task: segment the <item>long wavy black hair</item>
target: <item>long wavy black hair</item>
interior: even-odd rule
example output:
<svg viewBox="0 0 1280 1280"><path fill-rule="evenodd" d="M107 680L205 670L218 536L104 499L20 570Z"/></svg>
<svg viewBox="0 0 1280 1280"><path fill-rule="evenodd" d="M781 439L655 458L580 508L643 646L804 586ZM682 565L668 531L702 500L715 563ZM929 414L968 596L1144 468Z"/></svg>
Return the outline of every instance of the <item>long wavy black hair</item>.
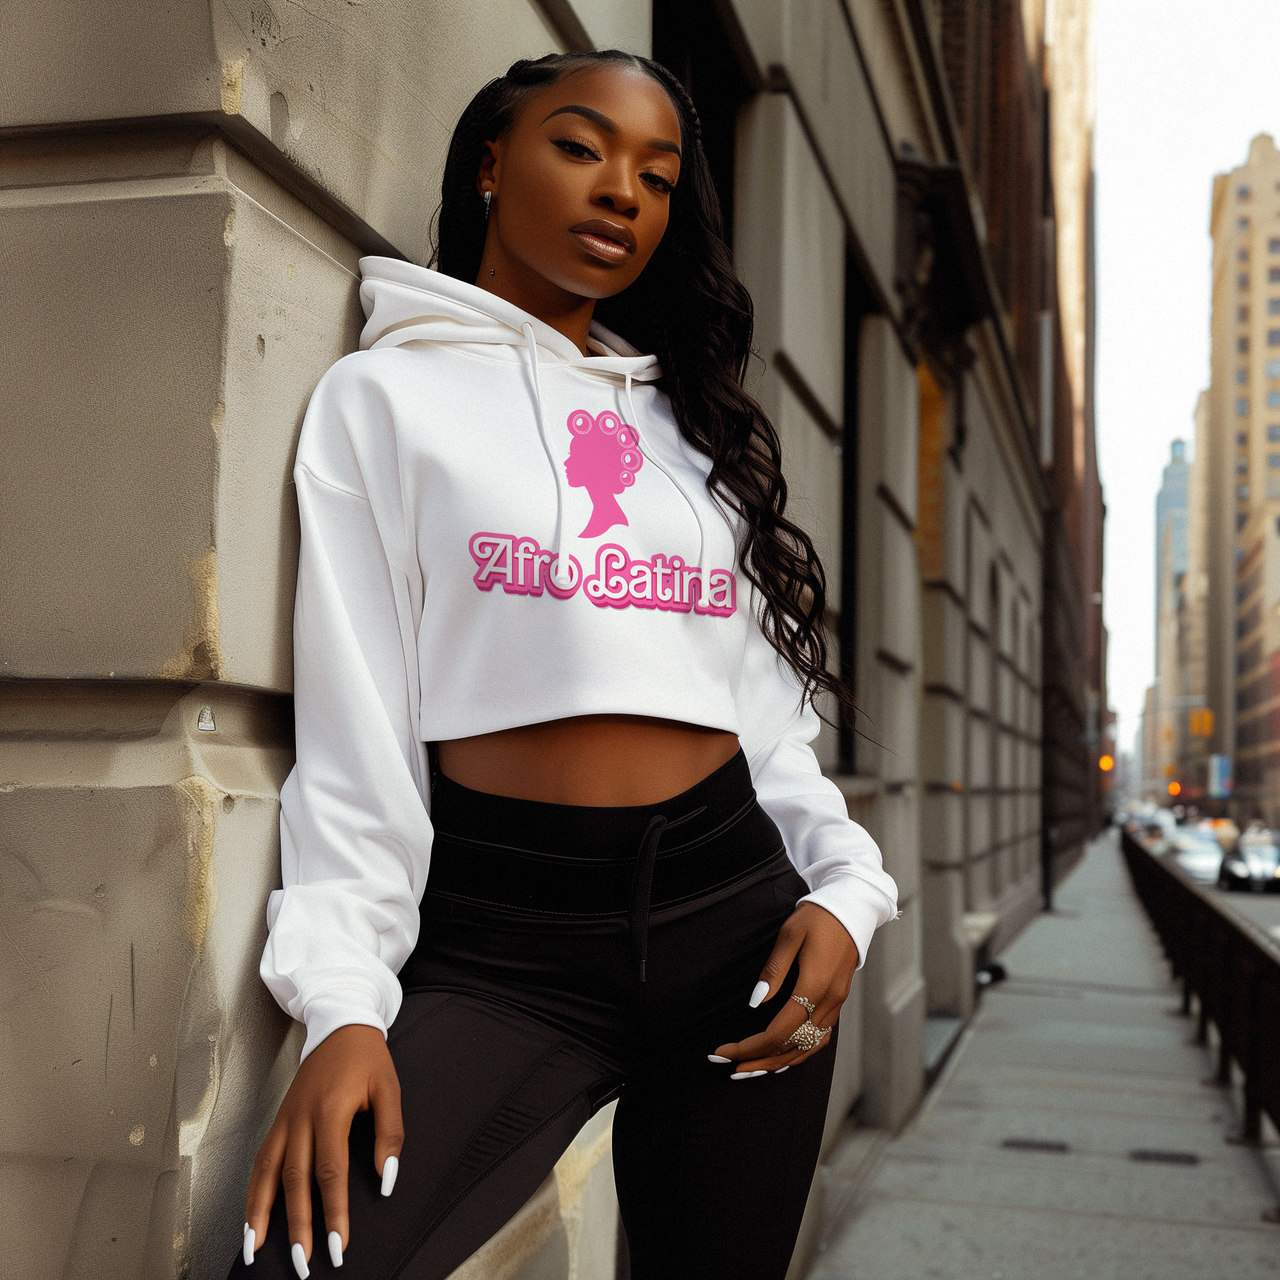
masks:
<svg viewBox="0 0 1280 1280"><path fill-rule="evenodd" d="M738 548L739 567L760 595L760 624L767 639L795 672L809 700L828 693L851 724L855 705L849 687L828 669L826 576L809 536L786 517L787 492L777 432L744 386L754 330L751 297L737 276L724 237L720 205L703 148L697 111L680 81L658 62L616 50L555 54L514 63L505 75L487 83L465 108L452 136L443 176L442 199L433 230L434 265L445 274L473 284L477 278L486 236L484 202L476 187L485 142L497 140L514 124L528 96L573 72L603 65L624 65L644 71L665 90L680 117L682 162L664 237L640 276L625 291L596 303L595 318L661 363L662 382L683 437L712 461L707 488L741 516L744 525Z"/></svg>

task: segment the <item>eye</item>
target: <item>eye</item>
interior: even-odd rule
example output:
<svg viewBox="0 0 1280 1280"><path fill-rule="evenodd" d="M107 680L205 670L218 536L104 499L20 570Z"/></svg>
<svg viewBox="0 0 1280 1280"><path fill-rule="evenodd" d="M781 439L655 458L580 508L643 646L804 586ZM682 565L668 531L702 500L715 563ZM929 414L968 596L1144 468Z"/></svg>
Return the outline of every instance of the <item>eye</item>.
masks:
<svg viewBox="0 0 1280 1280"><path fill-rule="evenodd" d="M554 140L554 145L569 155L577 159L590 159L599 162L602 158L589 143L580 139L566 137Z"/></svg>
<svg viewBox="0 0 1280 1280"><path fill-rule="evenodd" d="M641 175L646 182L664 195L669 195L675 190L675 184L661 174L653 173L646 173Z"/></svg>

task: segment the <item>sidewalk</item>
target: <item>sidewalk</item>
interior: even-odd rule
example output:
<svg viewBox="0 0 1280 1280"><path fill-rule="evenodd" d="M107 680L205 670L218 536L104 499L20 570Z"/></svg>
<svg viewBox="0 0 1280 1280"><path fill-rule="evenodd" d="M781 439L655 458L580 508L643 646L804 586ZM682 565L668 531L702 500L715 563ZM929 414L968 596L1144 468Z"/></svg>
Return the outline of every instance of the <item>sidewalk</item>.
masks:
<svg viewBox="0 0 1280 1280"><path fill-rule="evenodd" d="M1280 1277L1280 1229L1261 1220L1278 1199L1257 1152L1225 1141L1237 1126L1231 1093L1200 1083L1213 1072L1209 1052L1193 1043L1194 1021L1177 1016L1178 995L1123 868L1116 832L1096 840L1078 870L1058 892L1055 914L1039 917L1004 955L1009 979L990 991L935 1088L904 1133L888 1144L877 1170L830 1232L808 1280L1075 1280L1249 1280ZM840 1194L841 1152L831 1162L828 1204Z"/></svg>

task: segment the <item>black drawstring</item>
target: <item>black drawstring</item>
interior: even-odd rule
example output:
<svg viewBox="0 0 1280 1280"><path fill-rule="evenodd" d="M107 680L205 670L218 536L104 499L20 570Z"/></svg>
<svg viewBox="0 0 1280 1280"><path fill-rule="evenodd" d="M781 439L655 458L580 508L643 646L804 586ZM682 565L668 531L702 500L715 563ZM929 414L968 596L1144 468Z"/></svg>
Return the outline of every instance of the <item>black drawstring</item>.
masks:
<svg viewBox="0 0 1280 1280"><path fill-rule="evenodd" d="M662 815L655 815L650 821L640 844L634 869L629 908L629 929L639 982L643 984L646 978L647 941L652 882L659 841L664 831L682 824L704 812L706 806L700 806L672 823Z"/></svg>
<svg viewBox="0 0 1280 1280"><path fill-rule="evenodd" d="M629 909L629 927L639 982L643 984L646 979L646 966L649 914L652 880L659 839L669 822L663 815L655 815L650 821L640 844L634 869Z"/></svg>

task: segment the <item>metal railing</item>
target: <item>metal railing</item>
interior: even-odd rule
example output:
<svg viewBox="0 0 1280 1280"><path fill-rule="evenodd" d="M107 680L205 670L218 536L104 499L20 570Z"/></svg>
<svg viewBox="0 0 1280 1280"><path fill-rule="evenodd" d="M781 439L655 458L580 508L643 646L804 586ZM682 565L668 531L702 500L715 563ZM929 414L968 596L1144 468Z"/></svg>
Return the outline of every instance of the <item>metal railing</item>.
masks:
<svg viewBox="0 0 1280 1280"><path fill-rule="evenodd" d="M1199 1015L1198 1040L1206 1044L1209 1022L1214 1024L1219 1040L1216 1083L1229 1085L1233 1060L1244 1076L1244 1120L1240 1140L1250 1143L1260 1142L1262 1112L1280 1125L1280 942L1190 881L1172 859L1153 855L1137 837L1126 831L1121 834L1122 847L1135 889L1159 936L1175 977L1183 983L1183 1013L1191 1013L1191 995L1196 995Z"/></svg>

